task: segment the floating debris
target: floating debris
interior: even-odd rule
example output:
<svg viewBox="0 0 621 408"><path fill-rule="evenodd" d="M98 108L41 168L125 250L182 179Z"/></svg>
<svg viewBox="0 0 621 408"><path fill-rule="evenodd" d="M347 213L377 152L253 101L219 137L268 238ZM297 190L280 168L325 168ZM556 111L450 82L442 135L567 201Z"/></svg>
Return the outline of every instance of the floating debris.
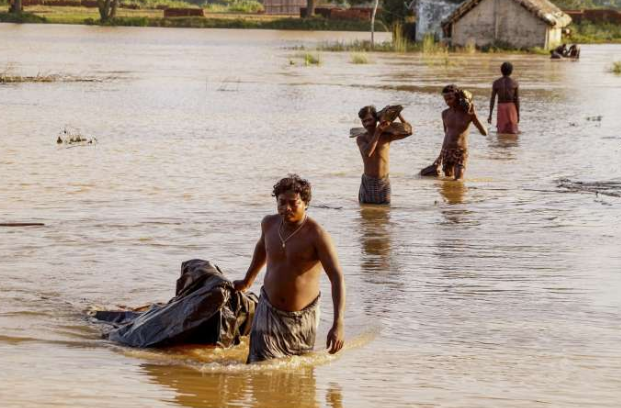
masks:
<svg viewBox="0 0 621 408"><path fill-rule="evenodd" d="M587 117L586 120L589 121L601 122L603 118L603 116L599 115L597 116Z"/></svg>
<svg viewBox="0 0 621 408"><path fill-rule="evenodd" d="M45 224L43 223L0 223L0 227L22 227L41 226L45 226Z"/></svg>
<svg viewBox="0 0 621 408"><path fill-rule="evenodd" d="M81 134L81 132L77 129L71 129L66 126L63 131L59 133L56 142L59 145L63 144L68 145L72 145L68 147L72 147L94 145L98 143L97 139L94 137L87 137Z"/></svg>
<svg viewBox="0 0 621 408"><path fill-rule="evenodd" d="M621 181L584 182L578 181L574 181L564 178L557 180L557 186L568 192L589 193L594 193L596 196L601 195L613 197L621 197Z"/></svg>

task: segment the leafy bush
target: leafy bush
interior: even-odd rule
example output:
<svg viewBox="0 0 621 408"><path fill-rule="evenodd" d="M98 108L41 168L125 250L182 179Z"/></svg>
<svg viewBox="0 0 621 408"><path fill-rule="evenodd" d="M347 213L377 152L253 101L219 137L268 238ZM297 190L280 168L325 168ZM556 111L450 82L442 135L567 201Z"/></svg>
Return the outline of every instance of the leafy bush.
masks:
<svg viewBox="0 0 621 408"><path fill-rule="evenodd" d="M601 24L597 24L585 22L580 24L574 24L570 25L571 34L570 38L572 42L581 43L600 43L613 42L617 43L621 42L621 25L607 23Z"/></svg>
<svg viewBox="0 0 621 408"><path fill-rule="evenodd" d="M259 1L255 0L222 0L222 1L211 3L204 3L203 6L206 11L214 13L224 13L228 12L239 13L258 13L264 10L263 5Z"/></svg>
<svg viewBox="0 0 621 408"><path fill-rule="evenodd" d="M30 13L25 12L18 14L14 14L6 12L0 12L0 22L7 23L47 23L47 18L43 17Z"/></svg>

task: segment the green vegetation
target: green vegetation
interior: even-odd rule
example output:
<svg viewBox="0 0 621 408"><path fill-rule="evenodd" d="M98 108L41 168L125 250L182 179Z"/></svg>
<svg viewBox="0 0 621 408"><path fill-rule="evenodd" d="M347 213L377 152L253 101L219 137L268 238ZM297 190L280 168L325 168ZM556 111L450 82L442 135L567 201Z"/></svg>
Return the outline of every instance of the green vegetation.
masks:
<svg viewBox="0 0 621 408"><path fill-rule="evenodd" d="M304 62L305 67L306 66L317 66L321 65L322 62L319 54L314 55L310 53L306 53L302 55Z"/></svg>
<svg viewBox="0 0 621 408"><path fill-rule="evenodd" d="M225 13L229 12L236 13L244 13L253 14L258 13L264 10L263 5L259 1L253 0L226 0L222 3L205 3L204 6L205 11L213 13Z"/></svg>
<svg viewBox="0 0 621 408"><path fill-rule="evenodd" d="M560 8L564 10L591 9L602 9L600 8L609 9L621 9L621 0L553 0L552 2Z"/></svg>
<svg viewBox="0 0 621 408"><path fill-rule="evenodd" d="M140 9L147 9L180 8L199 8L199 6L182 0L122 0L121 3L124 6L132 6L136 7Z"/></svg>
<svg viewBox="0 0 621 408"><path fill-rule="evenodd" d="M396 22L393 27L393 40L392 40L394 51L401 53L407 52L410 45L408 38L404 35L404 31L400 22Z"/></svg>
<svg viewBox="0 0 621 408"><path fill-rule="evenodd" d="M337 41L335 42L322 42L317 45L316 49L320 51L347 52L361 52L359 53L368 52L394 52L394 46L392 42L388 41L376 44L372 46L370 41L355 40L348 42Z"/></svg>
<svg viewBox="0 0 621 408"><path fill-rule="evenodd" d="M360 65L365 64L369 64L370 62L368 57L367 54L363 53L352 53L350 57L350 62L353 64L358 64Z"/></svg>
<svg viewBox="0 0 621 408"><path fill-rule="evenodd" d="M0 23L43 23L48 22L46 18L31 13L25 12L18 14L14 14L6 12L0 12Z"/></svg>
<svg viewBox="0 0 621 408"><path fill-rule="evenodd" d="M441 42L435 40L434 36L427 36L420 42L414 43L401 36L397 34L393 36L393 40L375 44L372 48L370 41L361 41L357 40L346 43L344 42L324 42L317 45L316 49L321 51L344 52L360 53L371 52L419 53L429 57L439 57L445 59L451 54L468 54L473 55L478 52L485 53L503 53L549 55L549 51L542 48L537 47L529 49L516 49L511 47L506 44L498 43L489 46L478 48L473 44L469 44L464 47L453 47Z"/></svg>
<svg viewBox="0 0 621 408"><path fill-rule="evenodd" d="M610 68L610 72L615 74L617 75L621 75L621 61L615 61Z"/></svg>
<svg viewBox="0 0 621 408"><path fill-rule="evenodd" d="M571 42L584 44L593 43L621 43L621 25L608 23L604 24L596 24L585 22L580 24L573 24L569 26L571 33L570 38Z"/></svg>
<svg viewBox="0 0 621 408"><path fill-rule="evenodd" d="M108 26L131 26L209 28L262 29L289 30L338 31L368 31L368 22L339 20L330 20L320 17L304 19L289 17L285 18L258 14L251 15L237 13L217 14L204 17L185 17L163 18L163 10L141 9L137 10L121 8L117 10L116 17L102 24ZM99 13L96 8L33 6L28 8L27 12L17 16L6 12L0 12L0 22L15 22L101 25Z"/></svg>

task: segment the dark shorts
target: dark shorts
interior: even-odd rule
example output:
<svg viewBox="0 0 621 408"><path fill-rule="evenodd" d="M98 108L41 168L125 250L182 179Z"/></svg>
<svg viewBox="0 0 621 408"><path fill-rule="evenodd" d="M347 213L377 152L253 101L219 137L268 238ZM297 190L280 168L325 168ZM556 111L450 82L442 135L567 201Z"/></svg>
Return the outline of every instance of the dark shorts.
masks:
<svg viewBox="0 0 621 408"><path fill-rule="evenodd" d="M313 350L320 313L319 308L319 296L309 305L302 310L293 312L283 311L274 307L270 302L264 288L262 288L259 302L256 308L251 330L248 363L258 362L270 359L307 354Z"/></svg>
<svg viewBox="0 0 621 408"><path fill-rule="evenodd" d="M468 157L468 153L465 149L459 148L451 148L449 149L444 149L441 154L442 158L442 165L444 173L450 172L457 166L466 167Z"/></svg>
<svg viewBox="0 0 621 408"><path fill-rule="evenodd" d="M361 183L359 191L359 202L362 204L390 204L391 198L391 188L389 176L379 179L370 177L363 174L361 179Z"/></svg>

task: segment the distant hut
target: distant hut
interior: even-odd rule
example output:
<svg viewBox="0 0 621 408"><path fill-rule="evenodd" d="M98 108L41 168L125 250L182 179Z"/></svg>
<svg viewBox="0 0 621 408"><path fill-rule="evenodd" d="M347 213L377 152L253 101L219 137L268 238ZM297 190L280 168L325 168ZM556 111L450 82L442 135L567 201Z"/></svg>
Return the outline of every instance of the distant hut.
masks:
<svg viewBox="0 0 621 408"><path fill-rule="evenodd" d="M452 44L464 46L470 43L482 46L497 44L502 44L517 48L541 47L549 50L562 42L562 29L571 23L571 17L563 12L549 0L466 0L441 24L446 38L450 38Z"/></svg>
<svg viewBox="0 0 621 408"><path fill-rule="evenodd" d="M262 2L265 14L288 15L300 15L300 9L307 6L307 0L265 0Z"/></svg>

